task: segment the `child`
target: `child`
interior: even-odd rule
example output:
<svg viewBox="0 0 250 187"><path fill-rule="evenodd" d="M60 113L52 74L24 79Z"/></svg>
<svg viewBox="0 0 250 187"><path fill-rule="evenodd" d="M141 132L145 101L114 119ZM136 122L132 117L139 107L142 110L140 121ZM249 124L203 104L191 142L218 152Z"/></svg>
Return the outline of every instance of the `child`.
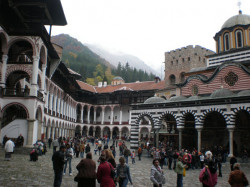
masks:
<svg viewBox="0 0 250 187"><path fill-rule="evenodd" d="M132 151L131 155L132 163L133 164L135 164L135 151Z"/></svg>

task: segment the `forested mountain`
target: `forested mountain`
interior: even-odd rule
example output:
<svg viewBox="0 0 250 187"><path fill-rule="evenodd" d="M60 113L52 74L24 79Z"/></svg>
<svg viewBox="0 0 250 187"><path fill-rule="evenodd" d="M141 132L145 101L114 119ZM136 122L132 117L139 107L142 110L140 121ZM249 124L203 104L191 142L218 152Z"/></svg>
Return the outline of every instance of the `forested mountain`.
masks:
<svg viewBox="0 0 250 187"><path fill-rule="evenodd" d="M52 37L52 42L57 44L63 47L63 54L62 59L66 66L70 68L78 73L82 75L82 81L86 82L92 85L97 85L98 81L99 82L107 81L109 85L114 76L121 76L126 82L145 81L153 80L155 76L153 74L149 74L142 70L138 70L130 67L129 62L124 65L119 64L118 67L113 66L106 60L90 50L89 48L84 45L76 39L66 34L61 34Z"/></svg>

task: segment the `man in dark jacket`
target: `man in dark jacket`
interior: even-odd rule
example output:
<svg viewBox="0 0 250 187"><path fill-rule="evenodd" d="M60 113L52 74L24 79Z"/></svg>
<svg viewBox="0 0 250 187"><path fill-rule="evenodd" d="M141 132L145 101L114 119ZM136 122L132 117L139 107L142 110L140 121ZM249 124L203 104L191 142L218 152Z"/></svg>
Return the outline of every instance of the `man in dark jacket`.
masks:
<svg viewBox="0 0 250 187"><path fill-rule="evenodd" d="M65 157L64 157L65 155L64 154L66 150L66 148L63 144L61 147L60 145L60 150L55 152L52 157L53 167L55 176L54 181L54 187L59 187L61 186L63 171L64 166L65 162Z"/></svg>

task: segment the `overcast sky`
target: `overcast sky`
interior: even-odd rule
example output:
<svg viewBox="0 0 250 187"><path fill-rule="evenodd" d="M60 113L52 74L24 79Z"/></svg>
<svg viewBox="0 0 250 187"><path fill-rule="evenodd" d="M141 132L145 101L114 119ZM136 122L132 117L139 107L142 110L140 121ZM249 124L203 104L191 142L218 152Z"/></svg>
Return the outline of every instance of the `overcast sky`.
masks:
<svg viewBox="0 0 250 187"><path fill-rule="evenodd" d="M218 32L225 21L238 13L239 8L238 4L238 0L61 0L68 24L67 26L59 27L54 26L52 30L52 35L56 35L62 33L68 34L76 38L83 43L96 44L110 51L119 51L136 56L155 69L159 69L163 65L165 52L189 45L198 45L215 51L215 43L213 37ZM241 0L241 9L244 14L250 14L250 0Z"/></svg>

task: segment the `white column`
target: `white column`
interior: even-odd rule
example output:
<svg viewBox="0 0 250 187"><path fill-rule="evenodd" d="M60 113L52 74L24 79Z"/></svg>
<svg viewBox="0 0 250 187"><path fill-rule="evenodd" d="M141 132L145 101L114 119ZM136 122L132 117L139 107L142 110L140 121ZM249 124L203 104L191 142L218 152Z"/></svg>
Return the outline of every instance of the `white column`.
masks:
<svg viewBox="0 0 250 187"><path fill-rule="evenodd" d="M49 94L48 96L49 92L48 91L45 95L45 107L48 108Z"/></svg>
<svg viewBox="0 0 250 187"><path fill-rule="evenodd" d="M89 125L90 123L90 107L88 107L87 122Z"/></svg>
<svg viewBox="0 0 250 187"><path fill-rule="evenodd" d="M57 96L55 95L53 99L54 99L54 102L53 111L57 112L56 111L56 106L57 100Z"/></svg>
<svg viewBox="0 0 250 187"><path fill-rule="evenodd" d="M80 123L83 123L83 107L81 105L80 116Z"/></svg>
<svg viewBox="0 0 250 187"><path fill-rule="evenodd" d="M111 107L111 111L110 124L113 124L113 120L114 112L114 107Z"/></svg>
<svg viewBox="0 0 250 187"><path fill-rule="evenodd" d="M121 140L122 132L122 130L119 130L119 140Z"/></svg>
<svg viewBox="0 0 250 187"><path fill-rule="evenodd" d="M94 107L94 124L96 124L96 107Z"/></svg>
<svg viewBox="0 0 250 187"><path fill-rule="evenodd" d="M52 107L53 99L53 95L52 94L48 95L50 96L50 103L49 107L50 106L49 108L52 112L53 105Z"/></svg>
<svg viewBox="0 0 250 187"><path fill-rule="evenodd" d="M196 125L195 127L198 133L198 142L197 149L199 153L201 150L201 133L203 126L199 125Z"/></svg>
<svg viewBox="0 0 250 187"><path fill-rule="evenodd" d="M122 108L120 108L120 116L119 123L121 126L122 122Z"/></svg>
<svg viewBox="0 0 250 187"><path fill-rule="evenodd" d="M47 138L50 138L51 136L51 126L48 126Z"/></svg>
<svg viewBox="0 0 250 187"><path fill-rule="evenodd" d="M33 145L33 141L34 129L34 124L35 120L28 120L28 130L27 141L27 145L25 146L30 147L34 146Z"/></svg>
<svg viewBox="0 0 250 187"><path fill-rule="evenodd" d="M182 126L177 126L177 128L179 132L179 150L183 149L182 148L182 132L184 127Z"/></svg>
<svg viewBox="0 0 250 187"><path fill-rule="evenodd" d="M5 87L6 79L5 78L6 74L7 64L8 56L6 55L2 55L2 63L3 61L2 67L1 82L1 86L4 87Z"/></svg>
<svg viewBox="0 0 250 187"><path fill-rule="evenodd" d="M42 72L41 85L41 92L44 92L45 88L45 84L46 70L46 64L43 64L42 67Z"/></svg>
<svg viewBox="0 0 250 187"><path fill-rule="evenodd" d="M105 109L106 108L102 107L102 115L101 124L104 124L104 117Z"/></svg>
<svg viewBox="0 0 250 187"><path fill-rule="evenodd" d="M37 83L38 77L38 72L39 58L40 60L39 56L33 56L33 60L32 73L32 80L31 82L32 86L30 91L30 95L35 96L37 96L37 91L38 87Z"/></svg>
<svg viewBox="0 0 250 187"><path fill-rule="evenodd" d="M229 153L228 157L232 157L233 155L233 134L235 126L233 125L229 125L227 126L229 133Z"/></svg>

